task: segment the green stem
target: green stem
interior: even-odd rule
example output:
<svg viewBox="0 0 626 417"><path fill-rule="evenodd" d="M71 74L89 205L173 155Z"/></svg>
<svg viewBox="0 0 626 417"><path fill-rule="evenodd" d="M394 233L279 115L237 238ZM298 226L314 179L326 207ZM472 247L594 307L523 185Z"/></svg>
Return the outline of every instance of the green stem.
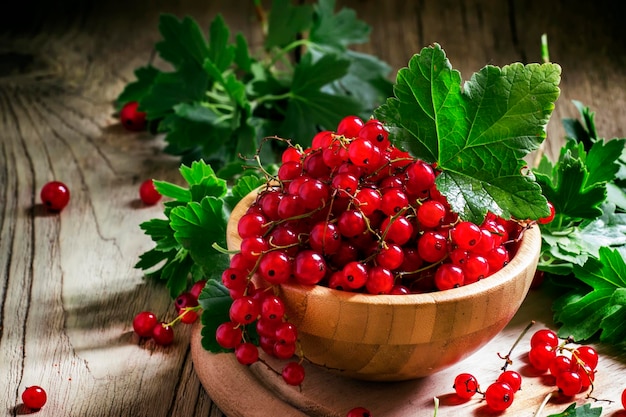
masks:
<svg viewBox="0 0 626 417"><path fill-rule="evenodd" d="M254 101L256 105L261 104L267 101L275 101L288 99L292 96L290 92L289 92L282 94L278 95L274 95L270 94L263 96L260 97L255 100Z"/></svg>
<svg viewBox="0 0 626 417"><path fill-rule="evenodd" d="M309 39L300 39L293 42L286 46L282 49L278 51L269 63L268 68L274 66L278 60L294 49L301 46L305 46L309 44Z"/></svg>
<svg viewBox="0 0 626 417"><path fill-rule="evenodd" d="M542 59L544 63L549 63L550 61L548 46L547 34L543 33L541 37L541 51Z"/></svg>

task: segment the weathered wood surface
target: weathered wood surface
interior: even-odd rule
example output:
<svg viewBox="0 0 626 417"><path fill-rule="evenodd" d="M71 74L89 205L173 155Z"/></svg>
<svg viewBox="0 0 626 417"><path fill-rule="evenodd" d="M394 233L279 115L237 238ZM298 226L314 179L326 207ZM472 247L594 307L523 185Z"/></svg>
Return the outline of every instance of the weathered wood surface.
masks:
<svg viewBox="0 0 626 417"><path fill-rule="evenodd" d="M130 134L122 128L114 116L112 101L133 77L133 70L149 61L153 45L158 39L157 22L160 11L193 16L205 27L219 11L234 30L243 32L255 48L262 43L251 1L151 1L135 0L103 2L68 0L60 2L19 2L0 16L0 272L0 393L7 415L25 414L19 395L27 385L43 385L49 393L48 403L38 416L223 416L200 385L191 361L188 330L177 333L175 345L164 349L135 339L130 323L137 312L147 308L166 318L175 315L165 289L143 279L140 271L133 268L139 254L152 246L138 228L138 223L161 214L161 208L140 205L136 188L147 177L178 181L178 161L159 152L163 144L146 134ZM357 10L358 16L373 26L372 41L358 49L374 53L397 69L405 65L412 54L432 42L439 42L465 78L487 63L502 65L515 61L540 61L540 34L549 35L551 58L563 67L562 94L549 127L548 153L553 151L563 133L559 119L576 115L571 99L580 100L595 111L599 134L604 137L626 136L626 41L621 24L620 2L474 1L353 0L341 2ZM41 186L52 179L66 181L73 195L69 206L61 214L48 214L37 201ZM626 388L623 361L606 376Z"/></svg>

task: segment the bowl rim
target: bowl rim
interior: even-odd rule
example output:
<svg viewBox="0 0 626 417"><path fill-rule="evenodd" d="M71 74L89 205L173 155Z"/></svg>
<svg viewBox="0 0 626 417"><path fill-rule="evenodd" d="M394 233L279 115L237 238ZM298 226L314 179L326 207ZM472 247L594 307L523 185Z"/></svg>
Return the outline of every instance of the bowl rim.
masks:
<svg viewBox="0 0 626 417"><path fill-rule="evenodd" d="M305 293L310 297L331 297L343 302L358 304L374 304L404 306L428 303L442 303L457 302L467 298L475 299L482 294L488 294L510 282L512 278L522 275L526 269L538 259L541 246L541 234L538 225L533 225L524 229L516 251L510 262L497 272L476 282L460 287L446 290L423 293L398 295L384 294L373 294L359 293L333 289L322 285L305 285L293 282L280 284L281 289L288 292ZM240 240L237 230L237 219L243 215L248 206L256 199L259 189L255 189L239 201L233 209L227 225L227 242L229 250L235 249L237 244Z"/></svg>

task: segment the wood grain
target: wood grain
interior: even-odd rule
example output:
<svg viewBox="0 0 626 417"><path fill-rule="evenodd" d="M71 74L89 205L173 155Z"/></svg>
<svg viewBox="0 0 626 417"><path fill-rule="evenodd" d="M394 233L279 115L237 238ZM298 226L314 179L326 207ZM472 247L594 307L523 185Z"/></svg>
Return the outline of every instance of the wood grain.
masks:
<svg viewBox="0 0 626 417"><path fill-rule="evenodd" d="M164 287L144 279L134 265L140 253L153 246L138 228L139 223L162 214L162 206L144 207L138 202L137 187L147 177L179 182L177 160L162 153L163 142L146 134L130 134L120 127L112 103L137 68L151 60L153 44L158 40L157 22L160 11L193 16L205 28L219 11L235 32L241 31L255 48L263 44L250 1L134 0L93 1L67 0L56 2L13 2L13 12L0 15L0 270L3 278L0 288L0 395L7 415L25 414L19 395L26 385L40 384L48 391L49 401L37 416L223 416L200 384L193 367L189 347L189 330L180 329L174 345L164 349L133 337L130 324L135 313L148 308L167 320L175 314ZM487 63L502 65L514 61L538 61L540 33L549 34L551 57L563 67L562 94L548 129L547 152L553 155L561 137L560 117L577 115L570 100L577 99L594 109L601 137L626 136L626 44L621 25L620 2L604 1L585 2L420 0L375 2L370 0L348 0L339 3L356 9L359 16L373 26L372 42L357 47L386 59L394 71L405 65L411 55L431 42L439 42L465 78ZM61 214L48 214L37 201L40 186L52 179L65 181L73 192L70 204ZM617 385L625 386L623 357L605 371ZM417 404L426 404L428 396L443 391L433 386ZM504 332L505 341L515 336Z"/></svg>

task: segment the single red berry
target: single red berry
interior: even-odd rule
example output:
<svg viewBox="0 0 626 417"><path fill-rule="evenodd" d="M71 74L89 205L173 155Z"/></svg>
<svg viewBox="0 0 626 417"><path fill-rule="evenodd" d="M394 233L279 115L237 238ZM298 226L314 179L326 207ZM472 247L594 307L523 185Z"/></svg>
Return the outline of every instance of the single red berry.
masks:
<svg viewBox="0 0 626 417"><path fill-rule="evenodd" d="M301 384L303 381L305 376L305 372L304 367L300 364L296 362L290 362L285 365L282 371L282 376L284 380L287 384L296 386Z"/></svg>
<svg viewBox="0 0 626 417"><path fill-rule="evenodd" d="M143 131L146 127L146 113L138 110L139 102L133 101L125 104L120 112L120 119L122 123L125 128L131 131Z"/></svg>
<svg viewBox="0 0 626 417"><path fill-rule="evenodd" d="M508 408L512 403L514 399L514 392L512 388L507 384L502 382L494 382L489 386L485 392L485 400L487 404L492 410L497 411L502 411Z"/></svg>
<svg viewBox="0 0 626 417"><path fill-rule="evenodd" d="M593 370L595 370L597 366L598 362L598 353L593 347L589 346L579 346L573 353L577 358L581 360Z"/></svg>
<svg viewBox="0 0 626 417"><path fill-rule="evenodd" d="M546 224L551 223L555 216L555 209L554 205L550 202L547 203L547 204L550 211L549 215L545 217L539 219L538 222L540 224Z"/></svg>
<svg viewBox="0 0 626 417"><path fill-rule="evenodd" d="M238 362L244 365L250 365L254 363L258 360L259 355L257 346L251 343L247 342L238 345L235 349L235 355Z"/></svg>
<svg viewBox="0 0 626 417"><path fill-rule="evenodd" d="M358 116L350 115L343 118L339 123L337 127L336 132L338 135L342 135L348 138L355 138L358 134L361 129L364 125L364 122Z"/></svg>
<svg viewBox="0 0 626 417"><path fill-rule="evenodd" d="M227 322L219 325L216 331L215 337L217 342L222 348L227 349L233 349L241 343L243 334L241 327L237 324L232 322Z"/></svg>
<svg viewBox="0 0 626 417"><path fill-rule="evenodd" d="M531 338L530 343L531 348L540 345L547 345L553 348L557 346L559 342L559 339L557 335L553 330L547 329L540 329L533 334Z"/></svg>
<svg viewBox="0 0 626 417"><path fill-rule="evenodd" d="M566 396L573 396L580 392L582 385L582 380L580 376L577 372L565 371L556 376L556 384L560 391Z"/></svg>
<svg viewBox="0 0 626 417"><path fill-rule="evenodd" d="M468 373L461 373L455 378L453 387L456 393L460 398L464 399L468 399L475 395L478 390L479 386L476 378L472 375Z"/></svg>
<svg viewBox="0 0 626 417"><path fill-rule="evenodd" d="M133 328L136 334L141 337L151 337L152 335L154 326L157 324L158 320L155 314L149 311L143 311L136 315L133 321Z"/></svg>
<svg viewBox="0 0 626 417"><path fill-rule="evenodd" d="M21 397L24 405L29 408L34 410L42 408L45 404L47 400L47 395L44 389L38 386L28 386L23 392Z"/></svg>
<svg viewBox="0 0 626 417"><path fill-rule="evenodd" d="M172 344L174 339L174 332L172 327L165 324L165 322L160 322L155 325L153 329L152 336L153 339L158 345L165 346Z"/></svg>
<svg viewBox="0 0 626 417"><path fill-rule="evenodd" d="M626 389L623 390L621 398L622 405L624 408L625 410L626 408Z"/></svg>
<svg viewBox="0 0 626 417"><path fill-rule="evenodd" d="M518 372L511 370L506 370L497 378L497 382L502 382L508 384L512 389L515 392L521 389L522 377Z"/></svg>
<svg viewBox="0 0 626 417"><path fill-rule="evenodd" d="M371 412L367 409L363 407L356 407L352 409L347 413L346 417L372 417L372 416Z"/></svg>
<svg viewBox="0 0 626 417"><path fill-rule="evenodd" d="M140 198L144 204L149 205L153 205L157 203L162 197L160 193L156 189L152 179L148 179L141 183L139 190L139 194Z"/></svg>
<svg viewBox="0 0 626 417"><path fill-rule="evenodd" d="M189 293L193 295L196 299L198 299L200 294L204 288L207 282L206 280L201 280L194 283L189 291Z"/></svg>
<svg viewBox="0 0 626 417"><path fill-rule="evenodd" d="M68 188L64 183L57 181L51 181L43 186L40 193L40 197L44 205L51 211L61 211L68 203L70 199L70 192Z"/></svg>

